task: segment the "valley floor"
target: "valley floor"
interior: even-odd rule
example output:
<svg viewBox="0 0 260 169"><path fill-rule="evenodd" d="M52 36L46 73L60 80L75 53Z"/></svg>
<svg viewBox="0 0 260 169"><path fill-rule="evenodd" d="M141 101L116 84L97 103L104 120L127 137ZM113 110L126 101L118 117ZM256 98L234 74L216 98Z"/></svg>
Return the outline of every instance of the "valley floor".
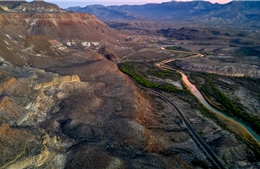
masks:
<svg viewBox="0 0 260 169"><path fill-rule="evenodd" d="M10 13L1 15L0 22L0 87L0 169L13 168L145 168L153 169L178 168L217 168L214 156L221 162L220 168L237 168L252 169L260 167L260 151L258 146L232 131L226 124L204 107L186 88L181 79L181 75L175 71L162 69L155 65L162 61L172 59L166 66L183 71L199 89L212 105L224 111L237 110L231 114L243 120L259 133L259 107L260 103L259 86L259 55L257 54L259 42L259 35L251 32L238 32L230 30L211 30L211 28L177 28L154 30L141 29L137 31L132 29L120 31L111 28L91 15L79 13L61 13L21 14ZM206 146L201 146L202 142L206 143L214 154L212 155L204 150ZM194 137L203 139L199 144ZM224 97L227 101L228 105L221 101ZM183 112L184 119L179 112ZM190 125L194 130L189 129Z"/></svg>

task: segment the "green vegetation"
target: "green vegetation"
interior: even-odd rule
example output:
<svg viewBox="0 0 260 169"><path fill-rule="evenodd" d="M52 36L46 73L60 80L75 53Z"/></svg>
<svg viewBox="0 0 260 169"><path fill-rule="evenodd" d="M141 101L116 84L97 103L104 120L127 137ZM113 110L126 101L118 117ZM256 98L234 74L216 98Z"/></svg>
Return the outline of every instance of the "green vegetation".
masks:
<svg viewBox="0 0 260 169"><path fill-rule="evenodd" d="M154 82L148 79L151 75L152 76L164 79L180 80L181 76L177 72L175 73L171 71L161 70L153 66L149 63L142 63L124 62L119 65L119 69L134 79L135 81L144 86L150 88L163 91L170 92L186 102L190 103L191 108L199 110L203 115L213 120L224 129L226 129L233 133L234 132L237 134L239 139L245 143L250 147L254 145L255 147L254 151L258 156L260 152L258 148L257 143L248 136L248 133L231 121L227 119L210 112L203 106L199 102L196 97L191 94L188 90L181 90L172 85L163 83L164 84L158 84L158 82ZM253 118L249 115L242 112L237 105L232 102L229 98L218 89L215 85L216 82L213 83L213 77L209 74L204 73L200 74L200 78L197 76L191 74L192 78L196 84L200 84L205 81L204 85L199 87L204 89L203 91L206 96L213 97L220 103L223 105L224 111L233 116L241 118L247 116ZM204 167L200 162L195 160L194 163L197 163L197 166ZM238 115L241 115L241 114L245 116L239 117ZM256 125L260 124L260 123L254 123ZM254 119L255 122L258 121Z"/></svg>
<svg viewBox="0 0 260 169"><path fill-rule="evenodd" d="M166 48L167 50L171 50L184 51L191 51L180 46L167 46Z"/></svg>
<svg viewBox="0 0 260 169"><path fill-rule="evenodd" d="M180 50L182 48L179 46L169 46L165 48L168 50Z"/></svg>
<svg viewBox="0 0 260 169"><path fill-rule="evenodd" d="M203 106L201 104L194 95L193 95L187 90L180 90L173 86L168 84L164 84L162 85L154 83L146 79L147 78L147 74L150 75L160 78L166 78L174 80L178 80L182 79L180 74L176 72L172 72L158 69L154 67L150 67L147 65L129 62L124 62L119 65L119 69L131 77L137 82L142 85L149 88L162 90L167 92L171 92L175 94L174 95L178 97L184 101L190 103L191 107L191 108L199 110L203 115L211 119L212 119L223 128L227 129L226 125L219 120ZM146 72L143 68L145 67L149 67L149 70Z"/></svg>
<svg viewBox="0 0 260 169"><path fill-rule="evenodd" d="M174 81L181 80L181 76L180 74L176 72L172 72L163 70L150 70L149 69L148 74L159 78L167 79L166 78L170 79Z"/></svg>
<svg viewBox="0 0 260 169"><path fill-rule="evenodd" d="M238 106L237 104L236 104L223 93L219 90L213 82L212 77L211 75L207 75L206 78L205 82L201 87L202 92L208 96L208 97L212 97L214 98L224 107L224 111L228 114L234 117L236 117L243 120L245 122L249 124L256 132L260 133L260 119L257 117L246 113L242 111L241 110Z"/></svg>
<svg viewBox="0 0 260 169"><path fill-rule="evenodd" d="M260 151L259 142L258 142L251 137L246 130L232 121L225 117L217 114L209 113L206 111L202 111L200 110L203 114L212 119L216 122L223 128L228 130L232 133L236 133L237 134L237 138L243 142L249 147L253 150L256 157L260 157ZM209 98L210 98L214 97L218 102L220 101L216 99L217 93L220 93L220 94L219 98L224 97L228 98L225 94L221 93L222 92L214 85L220 83L213 78L214 77L209 74L205 73L195 73L197 74L192 73L189 77L192 79L193 83L198 84L202 84L201 80L204 79L203 81L207 81L204 85L200 86L200 90ZM239 103L235 103L228 99L229 104L230 104L234 107L241 112L242 112L239 108ZM232 90L231 86L226 86L226 85L222 83L220 84L226 88L229 87L231 91ZM225 110L220 110L225 112L226 111L225 103L223 107ZM240 78L236 78L236 82L240 82L239 81ZM215 106L216 105L210 103L214 108ZM206 93L205 90L207 90L211 91ZM253 79L251 79L251 81L256 81ZM232 114L232 116L237 116L234 114ZM249 114L245 114L243 115L247 115Z"/></svg>
<svg viewBox="0 0 260 169"><path fill-rule="evenodd" d="M137 82L142 85L149 88L158 89L169 92L176 92L178 90L175 86L168 84L158 84L150 81L145 78L139 73L138 74L137 68L133 63L129 62L124 62L119 65L119 69L123 72L130 76L131 77Z"/></svg>

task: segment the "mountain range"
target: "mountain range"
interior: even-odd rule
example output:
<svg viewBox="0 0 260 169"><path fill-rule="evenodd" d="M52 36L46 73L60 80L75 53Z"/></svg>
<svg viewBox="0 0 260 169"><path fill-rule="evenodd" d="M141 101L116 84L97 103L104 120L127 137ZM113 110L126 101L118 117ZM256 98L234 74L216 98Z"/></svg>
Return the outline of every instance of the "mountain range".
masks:
<svg viewBox="0 0 260 169"><path fill-rule="evenodd" d="M171 1L159 4L132 5L111 6L92 5L81 8L82 7L72 7L68 8L69 11L86 12L94 15L98 18L104 21L127 20L138 20L169 21L186 22L202 24L209 24L215 26L236 26L240 24L245 24L250 27L259 27L260 15L260 1L233 1L229 3L225 4L212 3L204 1L180 2Z"/></svg>
<svg viewBox="0 0 260 169"><path fill-rule="evenodd" d="M227 131L218 126L214 121L201 114L207 111L182 88L180 76L174 76L166 71L159 72L154 66L154 59L183 56L153 45L155 39L113 29L89 13L68 12L54 4L38 1L29 2L23 1L0 1L0 169L29 169L33 168L42 169L56 168L61 169L82 169L105 168L122 169L126 168L165 169L216 168L216 166L192 136L174 106L167 100L171 100L178 106L185 111L188 119L207 143L226 164L228 168L259 168L259 156L253 152L251 148L235 137L233 133ZM160 4L162 9L155 7L159 4L149 4L141 6L116 6L112 7L96 6L91 7L99 16L103 15L110 19L145 20L150 17L167 19L165 11L172 12L171 17L177 20L190 20L189 16L202 18L212 11L219 11L223 5L200 2L180 3L171 2ZM115 63L119 63L127 56L146 60L139 65L132 67L134 71L141 68L151 74L154 81L144 81L145 83L165 86L168 91L168 84L176 83L181 86L176 93L168 93L169 99L165 100L155 93L138 87L130 78L120 71ZM180 29L169 28L157 31L166 37L185 40L194 39L200 43L212 39L200 37L206 33L210 36L218 34L216 41L223 39L232 41L229 37L236 33L227 34L227 32L184 28ZM238 46L247 43L254 45L256 42L245 39L236 39L231 43ZM257 8L252 8L254 13L249 15L257 19ZM183 9L183 5L190 9L187 15ZM190 64L181 63L180 65L191 68ZM169 4L180 5L167 9ZM161 81L159 77L165 77L166 73L168 78ZM145 45L153 41L151 48ZM182 13L175 17L177 10ZM104 10L96 9L93 7L99 7ZM132 64L126 64L130 69ZM152 15L153 10L158 13ZM153 59L149 63L146 59ZM166 39L161 36L157 39ZM250 53L256 52L250 49Z"/></svg>

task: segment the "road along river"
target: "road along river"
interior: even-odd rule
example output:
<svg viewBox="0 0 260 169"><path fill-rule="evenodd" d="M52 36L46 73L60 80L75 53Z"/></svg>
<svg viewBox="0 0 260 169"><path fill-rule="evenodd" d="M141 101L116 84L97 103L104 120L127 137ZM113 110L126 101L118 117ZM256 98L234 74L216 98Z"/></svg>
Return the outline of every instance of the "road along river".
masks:
<svg viewBox="0 0 260 169"><path fill-rule="evenodd" d="M183 111L177 106L176 106L174 102L173 102L164 95L163 94L153 90L149 88L147 88L137 83L134 79L129 76L130 80L131 78L139 88L149 91L155 94L159 97L168 102L178 113L184 124L187 128L192 137L192 138L199 147L204 151L206 156L210 158L215 165L220 169L226 169L225 165L208 145L201 137L190 123L186 117Z"/></svg>
<svg viewBox="0 0 260 169"><path fill-rule="evenodd" d="M236 118L232 117L227 114L216 109L210 105L202 95L195 85L194 85L190 82L185 74L179 71L174 69L167 65L165 64L174 61L174 59L170 59L154 64L158 67L162 69L172 70L175 71L179 72L182 76L182 80L183 82L194 96L208 109L213 112L222 117L221 119L226 119L231 120L234 125L244 130L250 138L251 142L259 145L260 147L260 136L247 124ZM239 133L235 131L233 131L240 135L243 132ZM242 135L241 137L243 137Z"/></svg>
<svg viewBox="0 0 260 169"><path fill-rule="evenodd" d="M238 123L244 127L259 143L260 141L260 136L249 126L247 124L236 118L234 118L216 109L210 105L209 104L202 95L199 91L188 79L186 75L181 72L179 72L182 76L182 80L188 87L192 94L207 108L212 111L228 118Z"/></svg>

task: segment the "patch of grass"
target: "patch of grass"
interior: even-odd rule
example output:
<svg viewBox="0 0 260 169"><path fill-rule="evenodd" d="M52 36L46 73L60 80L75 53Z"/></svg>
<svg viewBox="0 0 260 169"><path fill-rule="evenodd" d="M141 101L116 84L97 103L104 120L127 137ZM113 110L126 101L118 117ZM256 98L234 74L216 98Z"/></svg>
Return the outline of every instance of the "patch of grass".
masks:
<svg viewBox="0 0 260 169"><path fill-rule="evenodd" d="M133 63L129 62L125 62L121 64L120 63L119 68L120 70L125 73L131 77L139 83L144 86L150 88L155 88L158 86L154 83L153 83L142 76L138 73L137 72L136 67Z"/></svg>
<svg viewBox="0 0 260 169"><path fill-rule="evenodd" d="M178 46L169 46L165 48L168 50L178 50L182 47Z"/></svg>
<svg viewBox="0 0 260 169"><path fill-rule="evenodd" d="M167 78L172 80L175 81L181 80L181 76L180 74L176 72L172 72L163 70L151 70L147 72L149 73L148 74L152 75L156 77L165 79Z"/></svg>
<svg viewBox="0 0 260 169"><path fill-rule="evenodd" d="M180 90L175 88L174 86L166 84L158 84L148 80L148 76L146 75L153 75L160 78L171 78L168 76L171 76L172 72L156 70L156 68L150 67L151 65L140 64L131 62L124 62L119 65L119 69L123 72L127 74L135 80L135 81L144 86L150 88L163 91L170 92L173 94L186 102L190 103L191 107L191 108L199 110L203 115L211 119L220 126L224 129L228 130L233 133L235 133L234 132L238 134L238 138L249 146L249 147L253 145L258 145L255 140L250 137L246 130L241 129L241 126L234 125L231 120L219 116L214 113L211 112L203 106L201 104L197 99L196 97L191 94L188 90ZM255 154L259 155L259 153L258 146L254 146L256 150L254 150ZM203 74L203 78L204 80L206 75L207 77L207 74ZM144 67L148 68L148 71L144 69ZM219 90L217 91L221 93ZM211 83L213 84L212 80ZM234 106L236 105L231 105Z"/></svg>
<svg viewBox="0 0 260 169"><path fill-rule="evenodd" d="M168 92L176 92L178 90L175 86L168 84L159 84L152 82L148 80L139 73L138 74L137 67L133 64L135 63L128 62L124 62L119 65L119 69L123 72L125 73L134 79L135 81L144 86L150 88L162 90Z"/></svg>
<svg viewBox="0 0 260 169"><path fill-rule="evenodd" d="M191 51L188 49L186 49L180 46L166 46L168 47L165 47L165 49L170 50L185 51Z"/></svg>
<svg viewBox="0 0 260 169"><path fill-rule="evenodd" d="M154 67L149 67L150 65L142 65L135 63L129 62L125 62L119 65L119 69L133 78L139 83L142 85L155 89L160 89L167 92L169 91L173 94L191 105L191 108L198 110L205 116L211 119L216 123L222 127L222 128L227 129L226 125L215 117L214 114L213 114L202 105L195 96L191 94L188 90L181 90L171 85L163 85L155 84L147 80L148 76L146 75L151 75L155 76L159 78L168 78L174 80L179 80L181 79L181 75L179 73L170 71L161 70ZM143 69L144 67L148 67L150 68L147 72Z"/></svg>

